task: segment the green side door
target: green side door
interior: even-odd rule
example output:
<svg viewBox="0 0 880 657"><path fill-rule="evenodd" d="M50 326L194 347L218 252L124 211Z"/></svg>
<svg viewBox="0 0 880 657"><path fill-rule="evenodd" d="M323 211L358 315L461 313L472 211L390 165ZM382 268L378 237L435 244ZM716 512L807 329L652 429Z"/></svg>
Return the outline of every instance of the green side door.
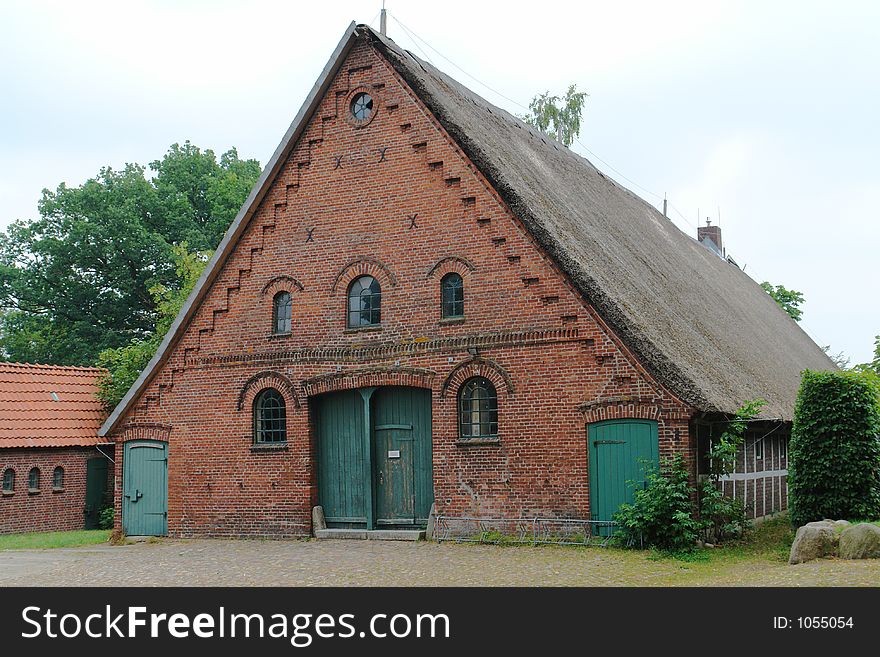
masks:
<svg viewBox="0 0 880 657"><path fill-rule="evenodd" d="M401 387L389 387L378 389L373 402L373 460L375 471L376 525L422 525L427 523L427 518L433 498L431 429L431 392L424 389Z"/></svg>
<svg viewBox="0 0 880 657"><path fill-rule="evenodd" d="M123 468L123 496L122 501L123 531L130 536L163 535L167 534L167 443L148 440L125 442Z"/></svg>
<svg viewBox="0 0 880 657"><path fill-rule="evenodd" d="M365 401L358 390L347 390L340 392L327 394L317 398L314 418L317 428L317 478L319 502L323 507L326 520L329 526L340 528L351 527L363 527L367 522L367 509L369 486L364 483L365 477L369 477L368 462L366 458L367 444L365 422Z"/></svg>
<svg viewBox="0 0 880 657"><path fill-rule="evenodd" d="M644 487L646 480L646 474L659 465L658 434L656 421L630 419L599 422L588 425L588 436L591 514L593 520L612 521L621 504L633 502L633 489ZM610 528L600 528L599 533L606 535L610 533Z"/></svg>
<svg viewBox="0 0 880 657"><path fill-rule="evenodd" d="M99 527L100 513L106 503L108 472L108 459L101 457L87 459L86 466L86 491L84 513L84 529L95 529Z"/></svg>

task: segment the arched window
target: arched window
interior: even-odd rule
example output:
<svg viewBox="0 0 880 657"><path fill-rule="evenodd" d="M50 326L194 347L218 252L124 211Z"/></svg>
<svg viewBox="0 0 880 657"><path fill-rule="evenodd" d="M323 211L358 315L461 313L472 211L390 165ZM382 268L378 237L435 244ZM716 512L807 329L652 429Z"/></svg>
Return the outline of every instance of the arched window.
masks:
<svg viewBox="0 0 880 657"><path fill-rule="evenodd" d="M459 420L460 436L461 440L484 439L497 439L498 427L497 394L494 385L487 379L483 377L473 377L462 384L459 393Z"/></svg>
<svg viewBox="0 0 880 657"><path fill-rule="evenodd" d="M273 328L272 330L274 334L285 334L291 332L292 304L291 296L289 292L283 291L278 293L274 296L273 303Z"/></svg>
<svg viewBox="0 0 880 657"><path fill-rule="evenodd" d="M347 326L351 328L379 325L381 321L381 288L377 280L371 276L362 276L353 281L349 288L348 295L348 301Z"/></svg>
<svg viewBox="0 0 880 657"><path fill-rule="evenodd" d="M54 469L53 474L53 488L58 489L64 489L64 471L63 467L59 466Z"/></svg>
<svg viewBox="0 0 880 657"><path fill-rule="evenodd" d="M14 493L15 477L15 471L11 468L9 468L4 471L3 475L2 484L2 492L7 493Z"/></svg>
<svg viewBox="0 0 880 657"><path fill-rule="evenodd" d="M263 444L267 443L272 444L283 443L287 440L286 427L286 405L283 397L278 391L272 388L267 388L259 393L254 401L254 439L256 443Z"/></svg>
<svg viewBox="0 0 880 657"><path fill-rule="evenodd" d="M441 318L459 318L464 316L464 293L462 277L456 273L449 273L442 278L441 283Z"/></svg>
<svg viewBox="0 0 880 657"><path fill-rule="evenodd" d="M40 486L40 471L36 466L29 471L28 482L28 486L29 490L39 490Z"/></svg>

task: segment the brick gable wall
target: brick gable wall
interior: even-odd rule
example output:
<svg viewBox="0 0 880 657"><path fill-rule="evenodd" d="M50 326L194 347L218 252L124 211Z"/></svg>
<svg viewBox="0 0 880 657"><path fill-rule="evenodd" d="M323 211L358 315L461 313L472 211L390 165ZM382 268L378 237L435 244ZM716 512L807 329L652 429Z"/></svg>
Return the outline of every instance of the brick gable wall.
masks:
<svg viewBox="0 0 880 657"><path fill-rule="evenodd" d="M149 434L169 442L169 534L295 536L310 532L310 508L316 501L310 395L366 385L414 385L432 389L435 501L442 514L590 517L585 423L612 417L648 417L659 422L661 453L693 453L687 426L691 411L651 379L541 251L496 194L407 87L371 47L361 42L353 49L169 360L127 414L115 436L122 441ZM499 396L499 442L486 445L462 445L457 442L456 391L463 379L478 373L495 381ZM287 398L289 444L282 450L253 449L251 402L260 389L272 385ZM346 329L345 296L349 283L366 272L382 283L382 329ZM440 319L440 278L452 270L462 275L465 288L465 321ZM283 289L293 297L293 332L284 336L271 336L272 296ZM367 126L354 126L346 110L354 93L365 90L373 95L378 109ZM122 450L118 450L117 481L121 482Z"/></svg>

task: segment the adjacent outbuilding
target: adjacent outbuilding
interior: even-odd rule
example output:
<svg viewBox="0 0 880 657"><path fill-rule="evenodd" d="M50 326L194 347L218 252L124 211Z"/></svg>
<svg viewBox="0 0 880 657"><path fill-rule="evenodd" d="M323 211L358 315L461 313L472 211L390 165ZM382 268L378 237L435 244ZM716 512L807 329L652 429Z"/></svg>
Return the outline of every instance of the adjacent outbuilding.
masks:
<svg viewBox="0 0 880 657"><path fill-rule="evenodd" d="M0 362L0 482L0 533L59 531L97 528L101 510L112 503L110 482L113 475L112 461L114 445L98 438L98 430L107 414L96 395L99 377L105 372L101 369Z"/></svg>

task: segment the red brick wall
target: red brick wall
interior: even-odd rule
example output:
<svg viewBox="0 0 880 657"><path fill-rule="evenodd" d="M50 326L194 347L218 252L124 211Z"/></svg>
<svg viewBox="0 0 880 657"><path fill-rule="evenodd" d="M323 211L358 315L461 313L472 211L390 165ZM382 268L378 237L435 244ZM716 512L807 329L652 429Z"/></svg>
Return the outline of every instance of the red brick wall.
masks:
<svg viewBox="0 0 880 657"><path fill-rule="evenodd" d="M76 530L83 529L86 486L86 463L88 459L102 456L93 448L60 448L0 449L0 477L9 467L15 470L14 495L0 494L0 534L9 533ZM40 469L40 487L36 493L28 490L28 475L33 466ZM57 466L64 467L64 487L60 490L53 489L53 474Z"/></svg>
<svg viewBox="0 0 880 657"><path fill-rule="evenodd" d="M122 423L135 428L116 433L121 441L152 431L169 440L169 532L173 535L292 535L309 533L311 505L316 502L309 396L330 390L368 385L414 384L433 390L434 496L442 514L590 516L585 423L613 416L651 417L659 421L661 452L693 454L687 421L692 412L650 378L537 246L502 201L414 96L370 47L362 43L353 50L170 359ZM499 396L499 442L491 445L458 445L455 414L457 385L477 371L495 381ZM289 443L283 451L252 450L251 399L271 381L287 399ZM366 271L382 283L382 329L346 330L345 295L349 282ZM440 321L440 278L450 270L464 276L465 321ZM293 296L293 332L287 336L271 336L272 296L283 289ZM368 126L354 127L346 117L351 95L364 88L374 95L377 111ZM137 428L162 424L166 429Z"/></svg>

